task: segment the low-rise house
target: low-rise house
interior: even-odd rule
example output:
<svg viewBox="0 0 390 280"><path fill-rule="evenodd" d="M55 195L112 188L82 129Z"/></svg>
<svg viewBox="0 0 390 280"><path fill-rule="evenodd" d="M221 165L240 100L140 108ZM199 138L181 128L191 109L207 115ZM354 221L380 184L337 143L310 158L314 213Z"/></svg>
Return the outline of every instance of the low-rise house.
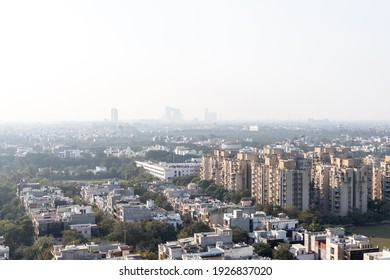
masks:
<svg viewBox="0 0 390 280"><path fill-rule="evenodd" d="M315 260L316 258L315 253L312 251L306 251L306 247L304 245L300 244L292 244L290 248L290 252L293 254L294 258L294 259L301 260Z"/></svg>
<svg viewBox="0 0 390 280"><path fill-rule="evenodd" d="M95 260L134 259L138 259L142 258L138 255L132 254L129 246L120 244L102 243L100 244L91 242L83 245L69 245L65 246L61 245L54 245L52 250L53 260Z"/></svg>
<svg viewBox="0 0 390 280"><path fill-rule="evenodd" d="M187 253L183 254L182 257L183 260L223 260L224 258L224 253L221 249L213 247L214 248L208 248L208 250L203 252Z"/></svg>
<svg viewBox="0 0 390 280"><path fill-rule="evenodd" d="M257 212L251 214L251 232L259 230L263 230L264 228L264 221L267 217L265 212L261 211L257 211Z"/></svg>
<svg viewBox="0 0 390 280"><path fill-rule="evenodd" d="M95 203L95 196L106 196L112 191L116 189L121 189L121 187L118 181L114 179L113 180L109 180L106 184L97 185L93 185L83 186L80 193L83 200L87 202L88 203Z"/></svg>
<svg viewBox="0 0 390 280"><path fill-rule="evenodd" d="M293 230L295 229L297 224L298 224L298 220L294 219L291 219L283 213L279 213L281 214L278 214L278 217L274 217L270 219L265 219L263 222L265 229L269 231L272 230Z"/></svg>
<svg viewBox="0 0 390 280"><path fill-rule="evenodd" d="M268 244L273 247L277 246L280 243L288 243L287 232L284 230L272 230L268 231L264 230L259 230L261 231L254 231L249 234L249 237L256 243L264 243Z"/></svg>
<svg viewBox="0 0 390 280"><path fill-rule="evenodd" d="M117 201L118 202L126 202L139 201L138 197L134 197L134 190L133 188L130 188L126 189L115 189L108 194L106 200L106 205L105 209L109 214L114 215L115 210Z"/></svg>
<svg viewBox="0 0 390 280"><path fill-rule="evenodd" d="M72 206L62 206L57 208L57 213L64 223L65 223L66 227L69 225L82 224L94 224L95 222L95 215L93 211L91 206L70 205Z"/></svg>
<svg viewBox="0 0 390 280"><path fill-rule="evenodd" d="M217 242L221 242L225 244L229 244L233 242L233 234L231 229L222 227L215 227L213 232L208 232L196 233L195 232L194 237L196 244L197 244L203 248L205 248L208 246L216 246Z"/></svg>
<svg viewBox="0 0 390 280"><path fill-rule="evenodd" d="M305 231L304 236L304 244L306 252L313 252L315 256L315 260L324 259L326 258L326 233L324 232L313 232Z"/></svg>
<svg viewBox="0 0 390 280"><path fill-rule="evenodd" d="M226 245L220 242L216 244L216 248L222 251L223 253L224 259L229 260L248 260L257 258L257 255L254 254L254 247L250 245L244 243L232 244L228 244Z"/></svg>
<svg viewBox="0 0 390 280"><path fill-rule="evenodd" d="M76 231L80 234L85 238L87 239L91 239L93 237L97 237L99 236L99 232L97 224L76 224L74 225L69 225L69 228Z"/></svg>
<svg viewBox="0 0 390 280"><path fill-rule="evenodd" d="M224 221L223 225L229 228L233 227L237 227L245 231L245 232L249 232L250 230L251 220L251 216L243 212L243 210L239 209L235 209L234 208L233 213L230 213L224 214Z"/></svg>
<svg viewBox="0 0 390 280"><path fill-rule="evenodd" d="M5 245L5 238L2 236L0 236L0 260L9 260L9 255L10 251L8 246Z"/></svg>
<svg viewBox="0 0 390 280"><path fill-rule="evenodd" d="M220 249L216 248L217 244L224 244L228 245L233 243L233 238L232 232L230 229L219 226L220 227L215 227L213 232L209 232L195 233L193 237L180 239L176 241L167 242L159 245L159 259L175 260L188 259L186 260L199 259L223 259L224 252Z"/></svg>
<svg viewBox="0 0 390 280"><path fill-rule="evenodd" d="M313 233L306 231L305 234L305 248L307 252L314 252L315 256L315 259L334 260L363 260L365 253L375 253L379 252L379 247L372 247L372 246L367 236L358 235L346 236L344 228L328 228L325 232Z"/></svg>
<svg viewBox="0 0 390 280"><path fill-rule="evenodd" d="M187 249L190 248L195 248L199 249L193 237L188 237L190 238L185 238L179 239L176 241L170 241L163 244L159 244L158 246L158 250L159 260L180 260L182 259L182 255L187 253Z"/></svg>
<svg viewBox="0 0 390 280"><path fill-rule="evenodd" d="M126 222L130 222L146 220L151 220L152 218L152 211L144 204L133 204L126 203L122 204L117 204L117 218L119 221Z"/></svg>
<svg viewBox="0 0 390 280"><path fill-rule="evenodd" d="M390 260L390 248L386 248L379 252L365 253L364 254L363 259L366 260Z"/></svg>
<svg viewBox="0 0 390 280"><path fill-rule="evenodd" d="M36 237L37 236L46 236L53 235L53 237L58 238L62 237L62 231L64 231L65 230L64 223L61 219L56 212L39 212L37 213L33 213L31 217L35 232Z"/></svg>

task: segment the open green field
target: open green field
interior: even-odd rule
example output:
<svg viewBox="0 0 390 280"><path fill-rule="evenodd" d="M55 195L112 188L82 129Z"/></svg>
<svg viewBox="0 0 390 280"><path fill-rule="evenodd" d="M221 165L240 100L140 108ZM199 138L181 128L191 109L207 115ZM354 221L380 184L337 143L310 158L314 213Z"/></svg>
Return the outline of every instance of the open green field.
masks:
<svg viewBox="0 0 390 280"><path fill-rule="evenodd" d="M383 224L381 225L357 226L351 227L346 228L346 230L354 234L359 234L367 236L370 239L372 246L379 246L380 249L385 248L390 248L390 224Z"/></svg>

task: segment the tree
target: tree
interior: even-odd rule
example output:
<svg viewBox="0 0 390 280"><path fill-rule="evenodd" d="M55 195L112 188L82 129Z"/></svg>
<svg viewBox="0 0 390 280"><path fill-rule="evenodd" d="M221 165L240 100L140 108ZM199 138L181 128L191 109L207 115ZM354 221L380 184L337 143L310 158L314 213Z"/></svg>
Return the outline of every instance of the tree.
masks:
<svg viewBox="0 0 390 280"><path fill-rule="evenodd" d="M236 243L247 243L248 241L248 236L245 230L242 229L236 226L232 226L231 228L233 236L233 242Z"/></svg>
<svg viewBox="0 0 390 280"><path fill-rule="evenodd" d="M298 207L292 206L287 206L284 210L284 211L289 218L294 219L298 218L298 217L301 212L302 211L297 208Z"/></svg>
<svg viewBox="0 0 390 280"><path fill-rule="evenodd" d="M191 225L193 222L193 218L192 218L190 213L186 213L181 216L183 223L183 227Z"/></svg>
<svg viewBox="0 0 390 280"><path fill-rule="evenodd" d="M186 186L190 183L195 179L199 177L192 175L187 175L189 176L185 176L177 177L173 179L173 183L177 186Z"/></svg>
<svg viewBox="0 0 390 280"><path fill-rule="evenodd" d="M27 259L32 260L51 260L53 256L51 252L55 243L54 237L50 236L46 236L44 237L39 237L34 244L30 247L26 249L26 251Z"/></svg>
<svg viewBox="0 0 390 280"><path fill-rule="evenodd" d="M307 209L306 209L300 213L298 217L299 222L302 223L307 224L311 224L316 217L316 215L314 211Z"/></svg>
<svg viewBox="0 0 390 280"><path fill-rule="evenodd" d="M273 255L273 259L282 260L291 260L293 259L293 255L289 250L289 244L281 243L273 250L272 257Z"/></svg>
<svg viewBox="0 0 390 280"><path fill-rule="evenodd" d="M213 230L206 224L198 221L192 224L181 229L178 235L178 238L182 238L191 237L195 234L193 233L205 232L209 232Z"/></svg>
<svg viewBox="0 0 390 280"><path fill-rule="evenodd" d="M108 235L112 232L113 232L115 226L118 222L112 217L111 216L103 215L104 216L99 216L100 220L101 218L100 222L97 222L99 230L100 236L106 237Z"/></svg>
<svg viewBox="0 0 390 280"><path fill-rule="evenodd" d="M15 221L7 220L0 220L0 236L4 236L6 241L7 245L10 249L10 259L20 258L15 255L18 250L19 247L24 247L29 246L33 244L34 231L32 223L28 216L25 216Z"/></svg>
<svg viewBox="0 0 390 280"><path fill-rule="evenodd" d="M283 212L283 210L280 206L276 206L272 204L257 204L256 206L256 210L258 211L262 211L266 213L266 215L270 215L274 216L282 212Z"/></svg>
<svg viewBox="0 0 390 280"><path fill-rule="evenodd" d="M70 229L62 232L62 240L64 244L64 245L75 244L82 244L86 242L87 241L86 238L75 230L74 229Z"/></svg>
<svg viewBox="0 0 390 280"><path fill-rule="evenodd" d="M254 245L253 243L254 251L257 255L258 255L262 257L272 258L273 254L272 255L273 251L272 248L269 244L265 243L255 243Z"/></svg>

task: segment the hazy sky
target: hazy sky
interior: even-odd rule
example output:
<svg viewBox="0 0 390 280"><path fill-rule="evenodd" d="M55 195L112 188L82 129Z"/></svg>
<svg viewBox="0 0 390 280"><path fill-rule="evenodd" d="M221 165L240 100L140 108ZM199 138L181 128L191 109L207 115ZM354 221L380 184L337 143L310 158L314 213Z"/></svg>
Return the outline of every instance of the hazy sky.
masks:
<svg viewBox="0 0 390 280"><path fill-rule="evenodd" d="M110 117L110 107L119 108L119 119L161 118L165 106L180 108L186 119L203 118L204 108L217 112L223 120L251 119L287 119L328 118L332 120L390 120L390 1L360 1L354 0L296 1L259 0L247 1L186 1L148 0L130 1L15 1L0 1L0 121L37 121L102 120Z"/></svg>

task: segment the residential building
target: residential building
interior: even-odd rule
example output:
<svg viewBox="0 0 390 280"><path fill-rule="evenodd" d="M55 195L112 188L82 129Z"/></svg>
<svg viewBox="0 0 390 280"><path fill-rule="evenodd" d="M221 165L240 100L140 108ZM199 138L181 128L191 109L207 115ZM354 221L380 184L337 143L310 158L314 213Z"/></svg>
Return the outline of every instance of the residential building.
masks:
<svg viewBox="0 0 390 280"><path fill-rule="evenodd" d="M117 189L121 189L121 187L118 181L114 179L113 180L109 180L106 184L94 185L83 186L80 193L83 200L87 202L88 203L95 203L95 197L103 196L107 196L110 192Z"/></svg>
<svg viewBox="0 0 390 280"><path fill-rule="evenodd" d="M0 260L9 260L9 255L10 251L8 246L5 245L5 238L2 236L0 236Z"/></svg>
<svg viewBox="0 0 390 280"><path fill-rule="evenodd" d="M363 259L366 260L390 260L390 248L386 248L379 252L368 253L364 253L364 255Z"/></svg>
<svg viewBox="0 0 390 280"><path fill-rule="evenodd" d="M300 244L292 244L290 248L290 252L293 254L294 258L294 259L301 260L315 260L315 253L312 251L307 251L304 245Z"/></svg>
<svg viewBox="0 0 390 280"><path fill-rule="evenodd" d="M197 260L214 259L212 260L224 259L225 254L232 259L236 258L239 259L249 258L249 255L253 256L253 247L242 244L234 246L232 237L232 231L226 228L215 226L213 232L194 233L194 237L179 239L177 241L167 242L164 244L159 244L159 260Z"/></svg>
<svg viewBox="0 0 390 280"><path fill-rule="evenodd" d="M233 227L237 227L245 231L246 232L250 232L251 216L243 212L243 210L239 209L235 209L234 208L233 213L228 213L224 214L224 226L229 228Z"/></svg>
<svg viewBox="0 0 390 280"><path fill-rule="evenodd" d="M329 199L328 210L336 215L345 216L354 209L358 209L362 212L367 212L368 194L368 183L369 167L365 165L361 165L360 161L356 159L352 159L332 158L332 166L329 172Z"/></svg>
<svg viewBox="0 0 390 280"><path fill-rule="evenodd" d="M104 260L133 259L135 258L140 259L140 255L136 256L131 254L131 248L127 245L120 244L102 243L89 243L81 245L54 245L52 250L53 260Z"/></svg>
<svg viewBox="0 0 390 280"><path fill-rule="evenodd" d="M297 169L295 160L291 159L286 160L280 159L275 153L270 156L266 156L264 159L264 163L255 161L252 161L252 196L261 204L270 204L279 206L284 208L289 206L293 206L301 210L308 209L309 207L309 193L310 171L306 169Z"/></svg>
<svg viewBox="0 0 390 280"><path fill-rule="evenodd" d="M214 245L214 247L217 242L222 242L225 244L229 244L233 242L233 237L232 230L227 228L221 227L215 227L213 232L194 233L194 238L196 243L203 248Z"/></svg>
<svg viewBox="0 0 390 280"><path fill-rule="evenodd" d="M72 206L61 206L57 208L57 213L58 215L65 224L65 227L68 227L68 225L84 224L95 224L95 215L93 211L91 206L70 205Z"/></svg>
<svg viewBox="0 0 390 280"><path fill-rule="evenodd" d="M120 221L125 222L129 222L147 220L151 220L152 218L152 211L148 208L147 208L145 204L127 204L129 203L119 204L118 202L117 207L118 210L117 215L117 219Z"/></svg>
<svg viewBox="0 0 390 280"><path fill-rule="evenodd" d="M223 254L224 259L227 260L248 260L257 258L257 257L254 253L254 247L250 245L244 243L232 244L223 244L222 242L218 242L216 245L216 249L219 249Z"/></svg>
<svg viewBox="0 0 390 280"><path fill-rule="evenodd" d="M372 246L367 236L355 235L349 236L345 235L345 231L344 228L329 228L324 232L313 233L306 231L305 234L305 251L310 253L313 252L315 256L315 259L332 260L363 260L365 253L378 253L380 248Z"/></svg>
<svg viewBox="0 0 390 280"><path fill-rule="evenodd" d="M390 156L385 156L384 160L380 163L380 166L375 166L373 169L373 183L372 197L373 201L374 199L390 201Z"/></svg>
<svg viewBox="0 0 390 280"><path fill-rule="evenodd" d="M76 231L83 236L83 237L87 239L91 239L93 237L97 237L99 234L99 232L97 224L75 224L73 225L69 225L69 228Z"/></svg>

